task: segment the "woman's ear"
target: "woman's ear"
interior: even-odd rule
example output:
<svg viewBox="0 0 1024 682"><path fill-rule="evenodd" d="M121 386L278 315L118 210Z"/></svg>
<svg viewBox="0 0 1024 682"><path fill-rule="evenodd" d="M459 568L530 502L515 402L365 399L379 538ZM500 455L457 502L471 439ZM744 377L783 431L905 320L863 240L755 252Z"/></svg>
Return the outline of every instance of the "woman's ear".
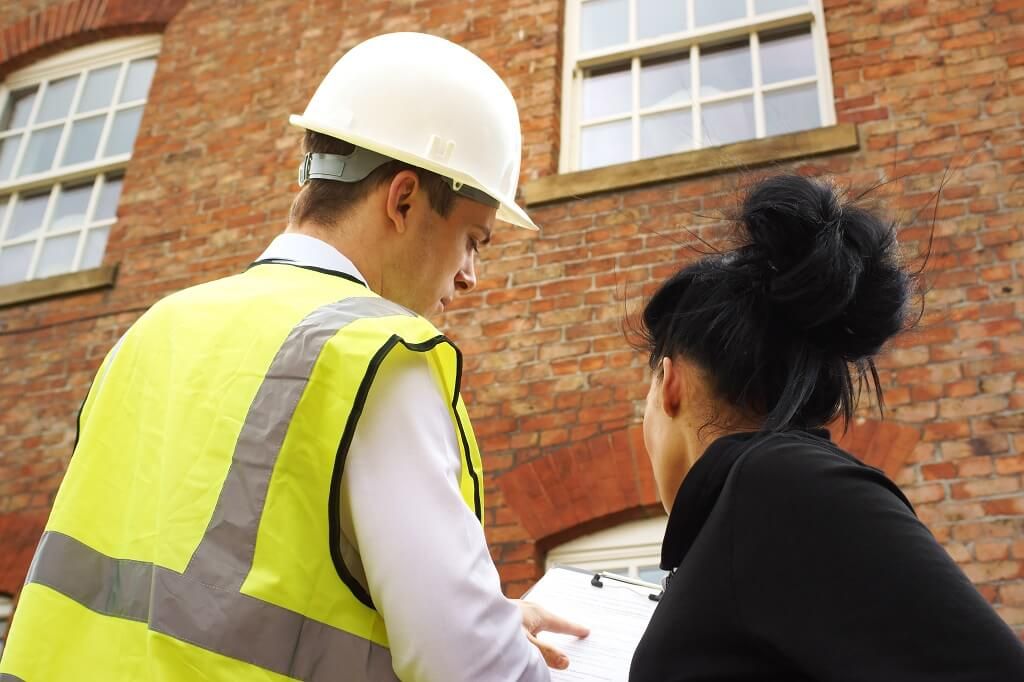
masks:
<svg viewBox="0 0 1024 682"><path fill-rule="evenodd" d="M675 418L679 413L685 382L683 368L668 356L662 359L662 378L660 390L661 394L661 408L669 418Z"/></svg>

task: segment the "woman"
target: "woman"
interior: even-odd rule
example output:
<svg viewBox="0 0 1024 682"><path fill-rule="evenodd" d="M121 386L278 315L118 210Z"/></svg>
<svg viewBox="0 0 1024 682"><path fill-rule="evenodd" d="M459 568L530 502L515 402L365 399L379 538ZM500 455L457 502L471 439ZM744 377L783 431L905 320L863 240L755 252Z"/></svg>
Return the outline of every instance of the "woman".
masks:
<svg viewBox="0 0 1024 682"><path fill-rule="evenodd" d="M631 682L702 680L857 680L905 682L920 680L1024 681L1024 647L915 516L908 499L881 472L864 465L832 443L824 427L839 416L850 419L861 380L870 375L880 395L873 359L885 342L905 326L912 279L901 265L892 227L870 213L842 201L831 186L795 175L764 179L747 194L739 221L743 246L689 264L661 286L643 312L643 330L654 372L644 417L644 435L661 498L670 516L662 552L662 568L671 572L664 595L633 658Z"/></svg>

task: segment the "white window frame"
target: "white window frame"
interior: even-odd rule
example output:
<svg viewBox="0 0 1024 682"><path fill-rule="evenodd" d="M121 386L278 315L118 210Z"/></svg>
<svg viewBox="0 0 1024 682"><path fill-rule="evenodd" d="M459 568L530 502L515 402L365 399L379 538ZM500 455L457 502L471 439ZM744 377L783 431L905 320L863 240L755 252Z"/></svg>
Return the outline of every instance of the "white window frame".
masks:
<svg viewBox="0 0 1024 682"><path fill-rule="evenodd" d="M819 84L818 91L821 128L836 124L836 115L826 28L822 0L808 0L807 6L754 15L755 0L746 0L747 17L643 40L634 39L637 29L636 0L627 0L629 18L628 41L612 47L581 53L579 49L582 7L588 0L566 0L562 88L562 122L559 173L579 171L583 73L592 68L630 63L633 88L631 113L632 131L632 161L639 161L639 71L642 58L672 54L688 56L691 73L691 110L693 150L702 148L704 141L700 129L701 105L753 96L755 116L755 139L765 138L764 94L815 82ZM815 76L775 83L762 85L758 33L809 25L815 52ZM752 87L709 97L700 97L699 47L714 47L751 36ZM694 0L663 0L687 3L687 26L694 26ZM663 108L670 111L684 107L674 104ZM623 120L627 115L614 115L608 120ZM660 113L660 108L651 108L643 114ZM603 122L595 119L587 124Z"/></svg>
<svg viewBox="0 0 1024 682"><path fill-rule="evenodd" d="M39 278L35 274L45 238L61 234L73 234L74 230L52 233L44 232L63 187L96 178L86 215L91 216L102 192L106 177L126 168L131 158L131 152L66 166L58 165L71 135L72 121L96 116L96 112L74 113L84 90L85 78L79 77L54 156L54 167L47 171L9 179L0 183L0 199L6 200L0 207L0 243L4 243L13 214L13 205L21 195L49 188L51 193L29 265L27 282ZM35 85L40 86L34 98L30 120L34 117L45 95L46 85L54 80L111 65L159 55L162 40L159 34L108 40L67 51L11 74L0 85L0 112L4 111L11 93ZM144 105L148 99L119 103L117 99L125 81L127 69L122 68L114 88L111 105L105 109L106 117L96 150L103 150L110 135L115 113ZM86 244L85 232L113 225L117 219L85 223L77 229L80 235L69 273L79 271ZM17 170L28 148L29 131L52 126L53 121L40 125L36 123L24 130L12 170Z"/></svg>
<svg viewBox="0 0 1024 682"><path fill-rule="evenodd" d="M626 567L628 577L639 578L638 569L645 566L659 566L661 558L661 549L668 517L660 516L625 523L571 540L549 551L546 558L546 569L556 565L571 566L597 572Z"/></svg>
<svg viewBox="0 0 1024 682"><path fill-rule="evenodd" d="M6 640L13 611L13 597L5 593L0 593L0 655L2 655Z"/></svg>

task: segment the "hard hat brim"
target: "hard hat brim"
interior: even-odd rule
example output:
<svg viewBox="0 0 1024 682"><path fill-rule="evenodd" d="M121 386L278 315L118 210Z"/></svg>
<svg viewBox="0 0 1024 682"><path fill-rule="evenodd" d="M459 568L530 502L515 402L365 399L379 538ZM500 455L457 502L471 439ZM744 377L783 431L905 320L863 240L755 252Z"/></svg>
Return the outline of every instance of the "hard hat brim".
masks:
<svg viewBox="0 0 1024 682"><path fill-rule="evenodd" d="M538 227L523 209L515 203L514 199L501 196L475 179L424 157L372 140L367 139L349 131L333 128L301 115L292 114L289 118L289 123L293 126L327 135L390 157L417 167L448 177L484 192L499 202L499 206L496 217L515 226L534 231L539 231Z"/></svg>

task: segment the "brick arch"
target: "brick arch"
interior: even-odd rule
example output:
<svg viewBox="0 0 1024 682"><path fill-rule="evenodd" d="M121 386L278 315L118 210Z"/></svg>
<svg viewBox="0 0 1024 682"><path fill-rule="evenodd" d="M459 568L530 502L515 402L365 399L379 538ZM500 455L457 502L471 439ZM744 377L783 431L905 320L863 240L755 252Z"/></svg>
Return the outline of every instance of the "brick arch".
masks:
<svg viewBox="0 0 1024 682"><path fill-rule="evenodd" d="M188 0L159 0L143 2L136 0L71 0L35 13L6 26L0 27L0 79L31 63L64 51L103 39L146 33L161 32Z"/></svg>
<svg viewBox="0 0 1024 682"><path fill-rule="evenodd" d="M496 479L508 506L516 513L529 542L541 548L608 525L607 521L624 520L633 511L642 517L644 508L659 504L655 484L642 438L641 426L637 424L609 434L604 434L559 448L542 457L519 464ZM896 478L908 461L921 436L919 429L906 425L858 417L844 434L834 430L839 445L870 465L881 469L891 478Z"/></svg>

